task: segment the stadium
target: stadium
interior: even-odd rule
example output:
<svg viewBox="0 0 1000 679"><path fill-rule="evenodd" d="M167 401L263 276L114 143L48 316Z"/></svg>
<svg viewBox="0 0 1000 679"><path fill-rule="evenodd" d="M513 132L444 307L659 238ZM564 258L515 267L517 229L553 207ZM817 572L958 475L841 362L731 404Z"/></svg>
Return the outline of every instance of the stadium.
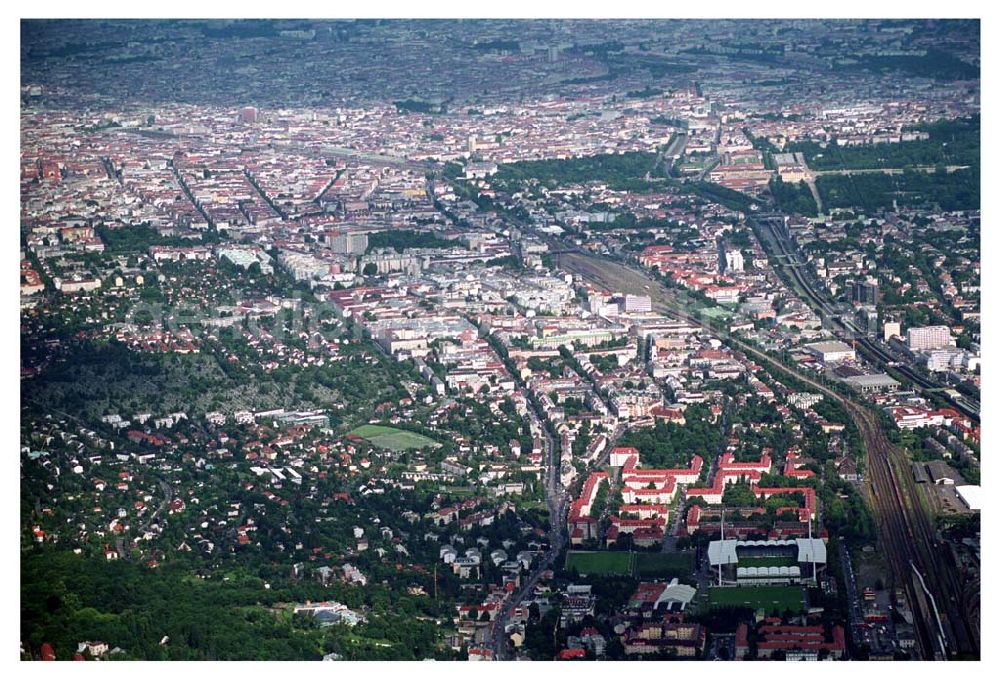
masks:
<svg viewBox="0 0 1000 679"><path fill-rule="evenodd" d="M792 540L716 540L709 543L708 555L711 568L717 573L716 586L753 586L797 584L803 582L815 582L818 574L826 568L826 546L823 540L815 538L801 538Z"/></svg>

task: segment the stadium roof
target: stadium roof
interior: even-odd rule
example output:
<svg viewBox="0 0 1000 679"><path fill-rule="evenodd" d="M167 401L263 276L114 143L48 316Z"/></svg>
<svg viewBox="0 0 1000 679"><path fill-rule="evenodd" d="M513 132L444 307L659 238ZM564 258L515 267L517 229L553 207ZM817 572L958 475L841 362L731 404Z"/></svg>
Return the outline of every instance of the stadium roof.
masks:
<svg viewBox="0 0 1000 679"><path fill-rule="evenodd" d="M743 578L768 577L793 577L797 578L801 576L800 566L796 566L742 567L737 567L737 578Z"/></svg>
<svg viewBox="0 0 1000 679"><path fill-rule="evenodd" d="M795 540L798 547L798 562L819 563L826 563L826 546L822 539L814 538L800 538Z"/></svg>
<svg viewBox="0 0 1000 679"><path fill-rule="evenodd" d="M717 540L709 542L708 553L709 561L712 566L717 566L721 564L735 564L739 561L736 554L737 540Z"/></svg>
<svg viewBox="0 0 1000 679"><path fill-rule="evenodd" d="M800 563L807 562L826 563L826 546L822 539L816 538L801 538L793 540L751 540L747 541L733 540L716 540L709 543L708 554L710 565L714 566L738 563L737 549L743 548L766 547L796 547L798 551L796 560Z"/></svg>

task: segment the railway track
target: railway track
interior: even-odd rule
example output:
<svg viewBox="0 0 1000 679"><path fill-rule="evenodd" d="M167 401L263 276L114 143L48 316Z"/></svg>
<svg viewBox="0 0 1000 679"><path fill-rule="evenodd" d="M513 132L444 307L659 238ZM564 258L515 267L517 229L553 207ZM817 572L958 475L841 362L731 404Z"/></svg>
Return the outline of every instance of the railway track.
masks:
<svg viewBox="0 0 1000 679"><path fill-rule="evenodd" d="M875 449L886 454L878 459L879 475L888 483L892 483L895 502L886 507L889 516L896 514L905 529L912 555L911 562L923 579L920 584L923 588L926 581L931 583L930 589L938 593L933 596L929 613L937 624L937 632L949 649L965 654L979 655L980 643L978 626L971 624L963 603L968 597L946 545L940 544L930 517L921 502L920 491L909 470L910 463L903 451L889 442L871 411L862 408L859 416L868 420Z"/></svg>
<svg viewBox="0 0 1000 679"><path fill-rule="evenodd" d="M941 562L941 551L929 518L921 505L904 453L889 442L875 413L723 331L718 333L729 345L806 383L821 393L844 406L861 433L868 453L870 472L868 476L881 545L890 563L894 580L904 590L913 610L923 658L948 658L947 648L979 656L978 629L973 629L957 606L963 597L954 570ZM679 305L659 282L622 264L599 258L576 248L559 256L559 266L612 291L651 295L654 310L679 320L703 326L703 321ZM926 595L913 570L918 570L926 583Z"/></svg>
<svg viewBox="0 0 1000 679"><path fill-rule="evenodd" d="M801 271L797 253L789 245L783 235L777 232L772 221L763 220L771 235L771 239L779 248L781 256L785 257L789 263L788 268L797 286L813 305L845 339L853 341L857 350L868 360L876 365L886 366L897 362L893 357L864 334L859 332L852 322L841 319L836 309L823 297L817 293ZM894 365L893 368L923 390L941 390L941 385L921 375L906 365ZM980 420L978 404L947 395L943 395L950 404L964 415L978 423ZM763 228L761 222L757 222L758 227Z"/></svg>
<svg viewBox="0 0 1000 679"><path fill-rule="evenodd" d="M917 535L909 518L912 510L902 494L890 460L893 450L884 438L872 412L842 400L858 427L868 453L868 482L881 545L887 555L893 580L904 592L914 611L918 638L923 658L947 659L940 621L934 615L923 593L917 591L911 566L915 559L922 560L918 554Z"/></svg>
<svg viewBox="0 0 1000 679"><path fill-rule="evenodd" d="M871 480L880 477L879 488L891 488L895 503L885 504L887 492L870 494L876 503L882 502L880 518L898 517L902 525L887 527L896 535L908 541L898 553L912 552L910 572L903 572L900 560L894 560L893 565L898 581L909 582L910 601L921 601L929 598L931 623L924 636L925 649L936 657L947 656L943 646L968 654L978 655L980 650L979 627L970 623L966 614L970 607L964 604L972 597L955 574L954 564L942 563L947 550L940 550L932 523L920 501L920 493L909 470L909 462L903 452L890 444L870 410L851 403L849 409L859 418L866 420L871 437L865 437L870 459L876 462L870 465ZM857 333L854 327L836 318L836 312L828 302L815 292L798 267L793 265L788 267L795 281L813 304L826 314L852 337ZM893 357L866 336L856 340L861 354L873 363L885 365L894 362ZM896 370L924 390L938 389L940 385L918 374L907 366L895 366ZM975 421L979 421L979 405L948 396L948 400L958 410ZM767 223L773 240L790 263L798 256L774 227L773 223ZM916 589L912 580L919 580L920 590L927 590L922 572L945 594L944 601ZM943 617L940 613L941 609L947 612Z"/></svg>

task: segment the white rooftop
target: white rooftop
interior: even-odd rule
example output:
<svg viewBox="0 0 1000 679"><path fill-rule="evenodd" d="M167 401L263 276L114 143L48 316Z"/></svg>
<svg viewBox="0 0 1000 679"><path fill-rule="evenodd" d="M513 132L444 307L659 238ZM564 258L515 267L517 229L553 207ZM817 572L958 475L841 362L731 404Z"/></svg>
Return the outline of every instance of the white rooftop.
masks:
<svg viewBox="0 0 1000 679"><path fill-rule="evenodd" d="M800 563L805 562L826 563L826 546L822 539L816 538L800 538L795 540L798 547L798 557L797 559Z"/></svg>
<svg viewBox="0 0 1000 679"><path fill-rule="evenodd" d="M710 565L714 566L738 563L737 549L747 547L786 547L795 546L798 550L797 559L799 563L807 562L826 563L826 545L820 538L800 538L793 540L751 540L747 541L735 540L716 540L709 543L708 554Z"/></svg>
<svg viewBox="0 0 1000 679"><path fill-rule="evenodd" d="M663 603L675 602L681 604L682 610L692 600L697 591L694 587L684 584L679 584L678 578L673 578L669 585L668 585L657 599L656 606Z"/></svg>
<svg viewBox="0 0 1000 679"><path fill-rule="evenodd" d="M852 347L840 341L834 340L829 341L821 341L805 345L805 348L820 353L840 353L853 351Z"/></svg>
<svg viewBox="0 0 1000 679"><path fill-rule="evenodd" d="M955 491L966 505L973 511L980 511L982 502L982 488L978 485L960 485L955 487Z"/></svg>
<svg viewBox="0 0 1000 679"><path fill-rule="evenodd" d="M849 383L864 387L867 386L873 387L884 386L893 386L900 383L886 374L880 373L876 374L862 375L848 378L845 380Z"/></svg>
<svg viewBox="0 0 1000 679"><path fill-rule="evenodd" d="M735 540L718 540L709 542L708 554L710 565L714 566L739 563L736 553L736 548L739 541Z"/></svg>

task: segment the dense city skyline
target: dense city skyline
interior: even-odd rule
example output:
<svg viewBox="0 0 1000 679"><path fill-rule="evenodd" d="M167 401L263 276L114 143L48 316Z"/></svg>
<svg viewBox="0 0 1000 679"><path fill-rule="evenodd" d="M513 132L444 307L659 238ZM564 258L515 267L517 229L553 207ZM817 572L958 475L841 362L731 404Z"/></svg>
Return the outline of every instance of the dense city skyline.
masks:
<svg viewBox="0 0 1000 679"><path fill-rule="evenodd" d="M980 658L980 25L978 20L91 20L21 20L20 106L20 508L21 660L633 660L963 660Z"/></svg>

